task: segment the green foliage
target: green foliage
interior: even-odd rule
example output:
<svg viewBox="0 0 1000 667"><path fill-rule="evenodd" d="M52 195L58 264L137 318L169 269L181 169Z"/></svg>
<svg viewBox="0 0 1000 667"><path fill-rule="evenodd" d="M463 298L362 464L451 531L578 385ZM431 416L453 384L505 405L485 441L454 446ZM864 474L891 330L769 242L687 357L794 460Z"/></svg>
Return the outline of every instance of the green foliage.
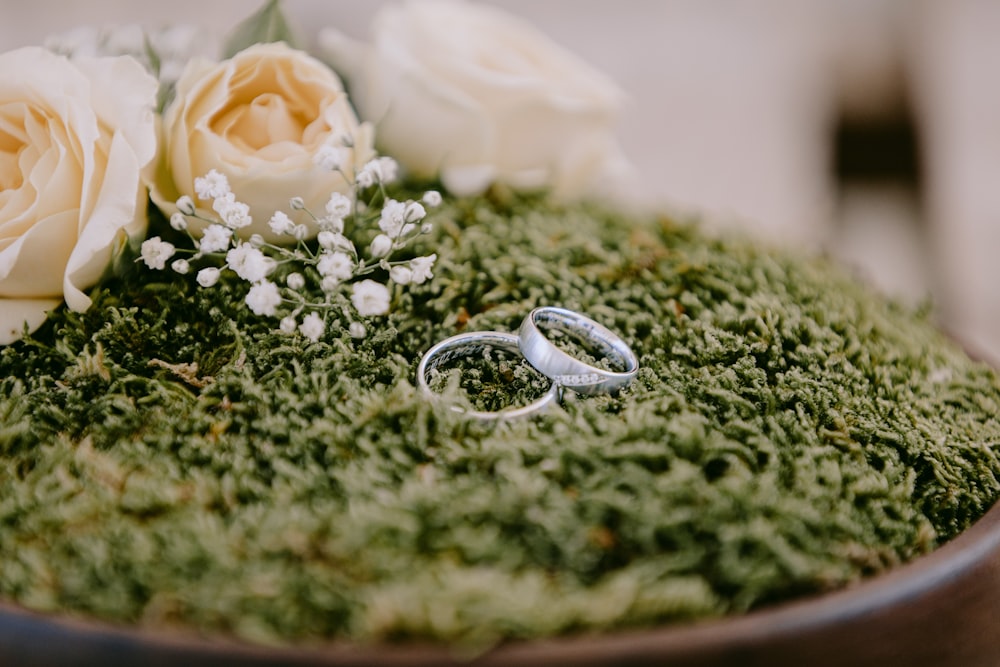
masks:
<svg viewBox="0 0 1000 667"><path fill-rule="evenodd" d="M358 341L334 326L316 343L272 332L277 323L252 316L243 303L246 283L232 279L205 291L186 276L136 269L93 292L94 307L82 315L60 309L37 334L0 352L0 596L38 610L67 610L150 627L181 624L264 642L336 638L369 642L416 638L482 647L498 640L651 625L741 612L786 599L842 587L932 549L976 521L1000 493L1000 389L992 369L972 362L920 316L883 302L821 262L769 252L739 240L713 240L669 219L639 220L585 205L554 209L539 198L496 194L446 204L427 243L440 254L434 281L395 295L391 315L368 321L369 336ZM417 394L411 380L419 357L434 343L461 330L514 330L531 307L548 304L576 309L621 332L641 357L637 382L617 396L573 397L542 418L501 425L474 424ZM530 372L500 372L471 360L460 381L445 382L444 393L486 407L528 401L540 390Z"/></svg>
<svg viewBox="0 0 1000 667"><path fill-rule="evenodd" d="M223 50L223 58L229 58L252 45L279 42L284 42L293 48L297 48L298 40L283 13L280 0L267 0L264 6L258 11L240 23L227 38Z"/></svg>

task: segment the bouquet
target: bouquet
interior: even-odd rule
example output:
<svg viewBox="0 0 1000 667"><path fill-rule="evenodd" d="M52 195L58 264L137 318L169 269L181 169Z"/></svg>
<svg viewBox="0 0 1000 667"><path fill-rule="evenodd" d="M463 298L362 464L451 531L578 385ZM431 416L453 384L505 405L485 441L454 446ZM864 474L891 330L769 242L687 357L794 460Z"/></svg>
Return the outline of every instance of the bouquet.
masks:
<svg viewBox="0 0 1000 667"><path fill-rule="evenodd" d="M233 32L220 59L204 57L195 26L173 26L147 35L133 26L105 32L78 31L49 40L50 50L26 48L2 55L4 124L0 172L0 343L10 343L38 327L58 304L84 312L92 302L87 294L132 250L148 268L188 274L207 290L228 270L247 282L246 305L257 315L276 318L279 330L317 340L333 322L363 337L366 323L389 312L392 292L431 279L437 254L413 254L413 242L433 227L427 213L442 201L438 189L431 188L419 199L395 200L386 188L403 174L412 182L439 182L449 194L471 195L499 183L522 189L547 189L560 198L581 196L621 161L610 130L621 95L612 84L530 28L496 10L448 0L389 7L376 20L372 44L355 43L333 30L322 31L320 50L334 68L300 49L277 0L272 0ZM483 38L476 43L452 38L458 32ZM509 56L501 67L493 59L498 52ZM352 98L345 91L341 76L352 83Z"/></svg>

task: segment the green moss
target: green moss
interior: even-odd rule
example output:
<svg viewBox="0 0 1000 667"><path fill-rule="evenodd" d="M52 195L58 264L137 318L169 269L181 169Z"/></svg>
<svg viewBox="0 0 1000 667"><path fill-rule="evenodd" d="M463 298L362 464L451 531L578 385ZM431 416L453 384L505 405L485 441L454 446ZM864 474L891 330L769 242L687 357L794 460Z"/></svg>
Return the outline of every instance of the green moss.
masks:
<svg viewBox="0 0 1000 667"><path fill-rule="evenodd" d="M82 315L61 309L40 332L0 353L0 596L32 608L76 612L148 626L181 624L265 642L340 638L369 642L415 637L480 646L502 639L640 626L735 613L843 586L930 550L981 517L1000 492L1000 389L993 371L970 361L925 318L885 303L822 262L769 252L739 240L712 240L669 220L638 220L592 207L554 208L538 199L501 196L448 203L428 244L440 257L433 282L395 295L391 316L368 321L369 336L359 341L334 328L317 343L273 333L274 322L256 318L242 305L245 287L232 281L201 291L191 277L138 269L94 291L94 307ZM421 398L412 385L414 367L425 349L459 330L514 330L531 307L547 304L577 309L622 333L641 357L638 381L618 396L573 397L543 418L500 425L479 425ZM537 376L473 365L443 390L486 407L530 400L539 390Z"/></svg>

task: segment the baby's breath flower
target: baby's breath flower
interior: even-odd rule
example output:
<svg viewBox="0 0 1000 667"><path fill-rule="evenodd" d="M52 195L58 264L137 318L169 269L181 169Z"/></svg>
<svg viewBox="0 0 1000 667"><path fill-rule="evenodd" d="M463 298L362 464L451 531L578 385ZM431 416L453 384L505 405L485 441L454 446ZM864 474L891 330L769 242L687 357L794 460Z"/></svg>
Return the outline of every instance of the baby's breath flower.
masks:
<svg viewBox="0 0 1000 667"><path fill-rule="evenodd" d="M325 144L317 150L313 157L313 162L318 166L324 169L332 171L340 170L349 155L346 148Z"/></svg>
<svg viewBox="0 0 1000 667"><path fill-rule="evenodd" d="M338 291L342 281L334 276L326 276L321 279L320 287L323 292L327 294L331 294Z"/></svg>
<svg viewBox="0 0 1000 667"><path fill-rule="evenodd" d="M351 200L346 196L338 192L334 192L331 196L325 207L327 214L332 218L337 218L342 219L347 217L351 212L353 204Z"/></svg>
<svg viewBox="0 0 1000 667"><path fill-rule="evenodd" d="M338 234L342 234L344 230L344 220L340 218L335 218L327 216L319 219L318 221L318 225L321 230L331 232Z"/></svg>
<svg viewBox="0 0 1000 667"><path fill-rule="evenodd" d="M317 240L320 246L328 250L334 249L337 235L333 232L329 231L321 231L317 236Z"/></svg>
<svg viewBox="0 0 1000 667"><path fill-rule="evenodd" d="M318 341L325 331L325 324L323 320L315 311L307 315L299 326L299 330L305 337L314 342Z"/></svg>
<svg viewBox="0 0 1000 667"><path fill-rule="evenodd" d="M385 285L370 279L367 279L354 284L351 299L355 308L361 316L372 316L383 315L388 312L390 297L388 289Z"/></svg>
<svg viewBox="0 0 1000 667"><path fill-rule="evenodd" d="M356 179L359 187L364 188L369 188L377 183L382 183L382 166L376 158L367 162L358 173Z"/></svg>
<svg viewBox="0 0 1000 667"><path fill-rule="evenodd" d="M213 208L219 215L227 226L232 229L237 229L249 226L252 222L252 217L247 204L237 201L232 193L227 194L214 200L213 204Z"/></svg>
<svg viewBox="0 0 1000 667"><path fill-rule="evenodd" d="M188 227L188 223L184 213L177 211L172 214L170 218L170 224L173 229L177 231L185 231Z"/></svg>
<svg viewBox="0 0 1000 667"><path fill-rule="evenodd" d="M405 218L406 222L416 222L426 217L426 210L420 203L412 201L406 202L405 211Z"/></svg>
<svg viewBox="0 0 1000 667"><path fill-rule="evenodd" d="M339 281L343 281L352 277L354 269L354 264L349 255L340 251L331 253L324 253L320 258L316 266L317 270L322 276L335 278Z"/></svg>
<svg viewBox="0 0 1000 667"><path fill-rule="evenodd" d="M432 267L437 258L436 254L431 254L430 256L418 257L410 261L410 268L412 272L412 277L411 279L413 284L421 284L427 280L433 278Z"/></svg>
<svg viewBox="0 0 1000 667"><path fill-rule="evenodd" d="M199 250L204 253L209 253L220 252L227 249L230 244L232 234L232 230L220 224L211 224L206 228L199 245Z"/></svg>
<svg viewBox="0 0 1000 667"><path fill-rule="evenodd" d="M391 252L393 245L392 239L385 234L379 234L371 241L369 251L373 258L382 258L386 256Z"/></svg>
<svg viewBox="0 0 1000 667"><path fill-rule="evenodd" d="M387 184L397 181L399 170L398 163L393 159L386 156L376 158L379 167L380 177L380 183Z"/></svg>
<svg viewBox="0 0 1000 667"><path fill-rule="evenodd" d="M281 319L279 326L280 332L287 334L293 334L297 328L297 323L295 317L290 315Z"/></svg>
<svg viewBox="0 0 1000 667"><path fill-rule="evenodd" d="M421 234L428 234L432 232L433 226L430 222L426 222L421 225L420 230Z"/></svg>
<svg viewBox="0 0 1000 667"><path fill-rule="evenodd" d="M246 243L242 243L229 251L226 256L227 264L240 278L255 283L262 280L275 268L274 261L267 257L258 249Z"/></svg>
<svg viewBox="0 0 1000 667"><path fill-rule="evenodd" d="M202 269L197 273L196 280L201 287L208 288L214 286L219 280L221 273L219 268L213 267L207 267Z"/></svg>
<svg viewBox="0 0 1000 667"><path fill-rule="evenodd" d="M387 235L391 238L397 238L401 233L406 221L406 204L392 199L387 199L382 208L379 223L379 228Z"/></svg>
<svg viewBox="0 0 1000 667"><path fill-rule="evenodd" d="M437 191L426 191L422 198L423 203L428 206L434 208L440 206L442 202L442 195Z"/></svg>
<svg viewBox="0 0 1000 667"><path fill-rule="evenodd" d="M191 197L187 195L183 195L176 201L176 205L179 211L180 212L185 215L194 215L196 211L195 205Z"/></svg>
<svg viewBox="0 0 1000 667"><path fill-rule="evenodd" d="M250 289L245 299L246 304L255 315L272 316L276 313L277 306L281 303L281 297L277 285L269 281L265 280L253 285Z"/></svg>
<svg viewBox="0 0 1000 667"><path fill-rule="evenodd" d="M413 276L413 272L409 267L401 265L391 267L389 275L390 279L397 284L404 285L409 284L412 280Z"/></svg>
<svg viewBox="0 0 1000 667"><path fill-rule="evenodd" d="M194 186L197 196L203 200L216 199L224 197L231 192L229 183L225 175L212 168L205 176L195 178Z"/></svg>
<svg viewBox="0 0 1000 667"><path fill-rule="evenodd" d="M141 258L150 269L161 270L165 268L167 260L174 255L176 249L174 245L168 242L164 241L158 236L146 240L142 243L140 248Z"/></svg>
<svg viewBox="0 0 1000 667"><path fill-rule="evenodd" d="M374 158L357 173L353 189L347 193L331 193L322 218L307 210L301 196L288 200L292 210L304 210L312 224L295 223L283 210L274 212L267 224L273 234L303 241L317 231L318 248L302 243L289 247L269 244L257 233L245 241L238 239L233 231L251 224L250 207L237 200L224 175L215 170L194 180L198 199L210 200L217 215L194 242L196 251L191 259L176 259L170 266L176 273L192 273L194 261L216 261L224 253L225 264L198 269L196 278L198 285L207 288L217 284L226 269L252 284L245 296L245 303L255 315L280 317L279 330L287 334L297 333L315 342L326 332L328 309L343 307L348 293L346 285L351 283L349 298L355 312L363 318L387 314L391 299L390 284L362 278L377 270L387 272L389 283L404 286L422 283L431 278L436 255L432 254L406 261L391 258L393 251L407 247L414 239L415 229L427 234L431 229L426 208L441 204L441 196L435 191L426 192L420 201L389 199L381 189L365 200L357 199L361 188L394 180L399 168L391 158ZM141 259L152 268L162 269L177 249L156 236L143 244ZM178 211L171 216L170 225L179 232L188 230L188 216L202 218L190 196L177 199ZM364 254L345 233L345 222L358 225L362 235L368 233L366 226L375 221L379 228ZM316 163L326 168L340 168L341 147L330 143L316 154ZM347 312L347 332L357 340L368 335L362 322L352 322ZM281 287L268 278L280 265L290 265Z"/></svg>
<svg viewBox="0 0 1000 667"><path fill-rule="evenodd" d="M276 211L269 220L268 225L272 232L276 235L291 235L294 227L294 224L287 214L281 211Z"/></svg>

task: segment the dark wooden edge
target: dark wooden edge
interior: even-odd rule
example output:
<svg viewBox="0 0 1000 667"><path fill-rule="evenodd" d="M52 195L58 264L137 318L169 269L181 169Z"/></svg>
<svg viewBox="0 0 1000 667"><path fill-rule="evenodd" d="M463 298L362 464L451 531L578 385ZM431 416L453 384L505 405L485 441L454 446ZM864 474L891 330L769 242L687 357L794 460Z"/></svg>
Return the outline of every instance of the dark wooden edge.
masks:
<svg viewBox="0 0 1000 667"><path fill-rule="evenodd" d="M219 667L225 665L315 667L355 667L363 665L414 666L474 664L481 667L512 664L545 666L668 665L675 667L810 665L814 666L959 665L963 667L1000 664L1000 508L998 504L964 533L931 554L848 589L731 618L643 631L510 643L478 656L462 655L431 645L358 646L335 643L294 648L261 647L222 638L205 638L177 631L161 632L30 612L14 605L0 603L0 664L23 667L83 665Z"/></svg>

